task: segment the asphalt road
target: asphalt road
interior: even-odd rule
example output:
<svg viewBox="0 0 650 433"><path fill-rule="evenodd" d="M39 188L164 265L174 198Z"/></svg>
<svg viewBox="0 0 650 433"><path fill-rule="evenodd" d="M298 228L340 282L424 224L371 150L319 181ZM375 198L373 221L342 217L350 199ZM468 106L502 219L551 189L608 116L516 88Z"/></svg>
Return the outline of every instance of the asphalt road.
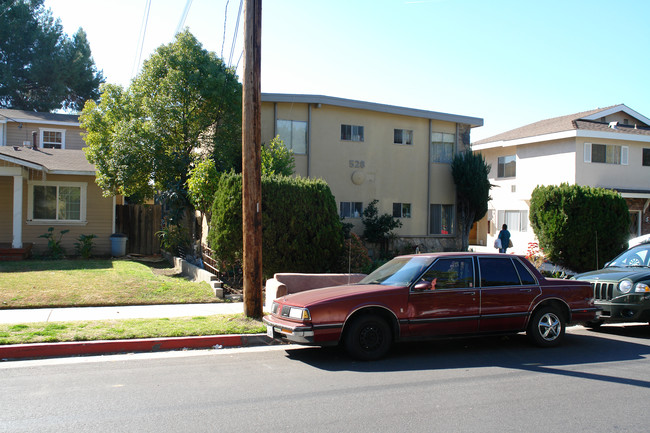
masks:
<svg viewBox="0 0 650 433"><path fill-rule="evenodd" d="M388 359L369 363L352 361L336 349L301 348L293 346L121 355L0 363L0 431L5 432L422 432L606 432L615 431L646 432L650 423L650 325L604 327L597 333L578 327L570 328L565 345L551 349L533 348L524 336L446 341L399 345Z"/></svg>

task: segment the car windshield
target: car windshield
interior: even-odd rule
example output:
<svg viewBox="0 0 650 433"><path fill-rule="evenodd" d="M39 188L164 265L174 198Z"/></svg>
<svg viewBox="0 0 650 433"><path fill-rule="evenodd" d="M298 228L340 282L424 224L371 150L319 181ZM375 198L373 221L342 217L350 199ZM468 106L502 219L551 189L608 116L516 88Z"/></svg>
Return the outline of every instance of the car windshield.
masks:
<svg viewBox="0 0 650 433"><path fill-rule="evenodd" d="M607 267L648 267L650 256L650 245L647 244L634 247L626 251L618 256L607 265Z"/></svg>
<svg viewBox="0 0 650 433"><path fill-rule="evenodd" d="M411 284L432 263L433 258L424 256L420 257L397 257L388 262L370 274L358 283L360 284L371 284L394 285L405 286Z"/></svg>

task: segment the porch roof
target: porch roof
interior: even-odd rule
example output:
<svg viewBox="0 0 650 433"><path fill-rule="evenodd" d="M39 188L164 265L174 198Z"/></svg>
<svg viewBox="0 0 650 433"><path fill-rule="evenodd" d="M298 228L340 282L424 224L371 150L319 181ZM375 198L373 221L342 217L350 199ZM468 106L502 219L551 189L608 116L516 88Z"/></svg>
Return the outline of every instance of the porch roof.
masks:
<svg viewBox="0 0 650 433"><path fill-rule="evenodd" d="M89 175L94 176L96 171L94 165L88 162L83 150L57 149L33 149L28 147L2 146L0 149L0 161L6 161L21 166L42 171L49 174L84 175Z"/></svg>

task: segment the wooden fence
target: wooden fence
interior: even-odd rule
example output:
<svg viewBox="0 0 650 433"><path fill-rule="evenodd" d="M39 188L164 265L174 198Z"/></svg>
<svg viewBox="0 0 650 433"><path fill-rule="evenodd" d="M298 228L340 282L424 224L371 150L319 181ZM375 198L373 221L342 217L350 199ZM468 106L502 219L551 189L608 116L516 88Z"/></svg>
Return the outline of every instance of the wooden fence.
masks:
<svg viewBox="0 0 650 433"><path fill-rule="evenodd" d="M148 255L160 253L160 241L156 233L161 230L161 205L116 205L116 232L126 234L128 237L126 248L126 254L137 254Z"/></svg>

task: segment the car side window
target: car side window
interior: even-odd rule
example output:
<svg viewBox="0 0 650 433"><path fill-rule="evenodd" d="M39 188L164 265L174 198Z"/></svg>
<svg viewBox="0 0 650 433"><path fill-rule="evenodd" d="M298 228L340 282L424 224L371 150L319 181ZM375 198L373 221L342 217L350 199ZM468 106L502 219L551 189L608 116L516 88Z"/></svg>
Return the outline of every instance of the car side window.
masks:
<svg viewBox="0 0 650 433"><path fill-rule="evenodd" d="M504 286L521 285L520 280L512 260L510 257L479 257L479 264L481 283L482 287Z"/></svg>
<svg viewBox="0 0 650 433"><path fill-rule="evenodd" d="M474 287L473 274L473 266L471 258L444 258L436 261L425 273L421 279L431 283L431 290L466 288Z"/></svg>
<svg viewBox="0 0 650 433"><path fill-rule="evenodd" d="M522 285L534 285L537 283L534 277L526 267L525 265L521 263L518 259L513 259L516 268Z"/></svg>

